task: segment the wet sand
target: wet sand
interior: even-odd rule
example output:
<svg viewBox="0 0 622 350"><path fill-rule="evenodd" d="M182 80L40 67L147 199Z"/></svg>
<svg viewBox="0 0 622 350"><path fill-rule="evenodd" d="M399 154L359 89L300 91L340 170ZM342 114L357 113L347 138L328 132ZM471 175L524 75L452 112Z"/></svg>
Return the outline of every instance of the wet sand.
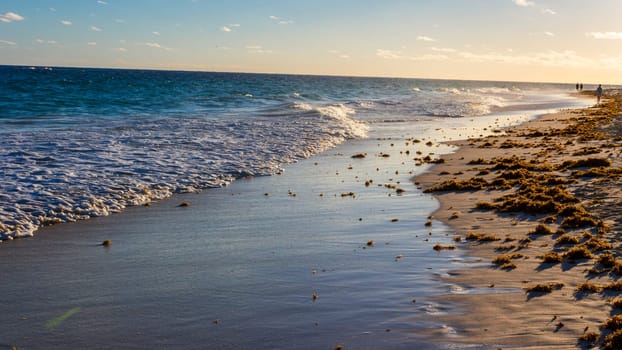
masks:
<svg viewBox="0 0 622 350"><path fill-rule="evenodd" d="M620 202L622 134L619 96L598 108L562 111L507 130L506 134L456 143L460 148L456 153L443 157L446 162L437 165L429 172L417 177L416 181L439 199L441 206L434 214L434 218L450 225L456 231L456 247L476 259L473 263L450 273L442 280L460 286L462 292L441 295L433 299L452 309L437 318L454 329L452 341L471 345L478 349L554 349L589 348L600 345L605 348L618 349L620 345L620 333L607 337L618 328L604 323L621 312L622 304L616 304L621 289L615 284L621 274L620 245L618 235L622 227L622 207ZM446 330L438 329L427 332L433 339L444 340L447 336Z"/></svg>
<svg viewBox="0 0 622 350"><path fill-rule="evenodd" d="M450 146L409 142L411 126L395 122L382 135L394 135L393 139L375 137L351 142L294 165L287 166L283 175L237 180L229 187L173 197L145 207L134 207L112 216L43 228L32 238L3 242L0 246L0 264L5 267L0 276L5 303L0 304L0 348L37 349L93 348L102 349L143 349L166 348L201 349L333 349L340 345L352 349L411 349L413 344L422 349L437 349L437 342L428 342L415 330L439 327L425 318L437 309L429 297L450 287L436 277L462 261L457 251L434 252L434 244L450 244L452 235L448 227L439 223L427 227L428 215L438 207L435 198L420 192L409 178L430 166L412 161L418 151L422 154L450 152ZM363 152L365 158L351 158ZM422 316L414 323L412 315Z"/></svg>

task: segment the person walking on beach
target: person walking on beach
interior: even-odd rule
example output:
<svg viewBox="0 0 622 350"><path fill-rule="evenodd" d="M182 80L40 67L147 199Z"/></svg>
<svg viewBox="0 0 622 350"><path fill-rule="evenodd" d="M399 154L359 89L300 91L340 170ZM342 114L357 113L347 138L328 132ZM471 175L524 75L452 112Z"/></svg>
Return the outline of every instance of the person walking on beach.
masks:
<svg viewBox="0 0 622 350"><path fill-rule="evenodd" d="M600 84L599 84L596 90L597 104L598 106L600 103L603 91L602 85Z"/></svg>

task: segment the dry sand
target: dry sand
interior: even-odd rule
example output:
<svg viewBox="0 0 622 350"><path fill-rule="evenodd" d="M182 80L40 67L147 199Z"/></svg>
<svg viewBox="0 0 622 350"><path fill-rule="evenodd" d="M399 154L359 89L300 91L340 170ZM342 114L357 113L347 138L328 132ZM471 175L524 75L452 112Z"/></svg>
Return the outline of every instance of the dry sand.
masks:
<svg viewBox="0 0 622 350"><path fill-rule="evenodd" d="M551 349L592 348L592 342L578 339L593 332L597 340L593 344L604 347L605 337L612 332L603 327L604 321L621 311L612 306L612 299L619 293L613 284L622 272L622 260L612 260L610 256L619 257L621 250L617 236L622 228L622 205L620 201L622 133L619 98L610 90L609 98L603 105L583 110L567 110L509 129L505 133L485 138L454 143L461 148L455 153L444 157L445 162L437 165L429 172L415 179L425 190L449 180L462 185L474 178L486 180L487 185L471 190L442 190L433 192L442 205L434 214L434 218L449 224L457 231L456 246L476 258L474 266L452 272L445 280L460 287L461 293L438 296L437 301L442 305L459 305L438 319L451 327L429 332L432 338L447 340L449 328L452 341L468 344L484 349ZM517 200L519 188L532 188L534 192L523 200L525 209L508 211L475 209L479 202L500 205L495 199L505 195ZM585 208L584 218L593 219L593 223L561 224L570 211L560 212L563 205L576 209ZM561 234L529 235L538 225L544 225L554 231L560 229L578 241L570 244L558 244ZM583 159L608 159L611 164L603 167L583 166L567 168L560 164ZM571 259L566 253L574 247L585 248L594 256L590 259ZM489 242L466 238L469 233L493 235L500 240ZM529 292L525 289L539 285L556 284L551 292ZM543 263L543 255L555 251L563 260L557 263ZM546 188L557 188L558 199L551 199L543 196ZM588 280L595 292L577 291L577 287ZM507 265L492 263L493 259L505 254ZM587 177L581 177L575 171L599 170ZM563 204L561 193L580 202ZM548 202L551 211L545 214L537 205ZM490 183L504 176L506 181L497 180L497 188ZM518 157L512 161L500 162L511 157ZM569 184L556 184L569 179ZM610 348L620 349L613 342Z"/></svg>

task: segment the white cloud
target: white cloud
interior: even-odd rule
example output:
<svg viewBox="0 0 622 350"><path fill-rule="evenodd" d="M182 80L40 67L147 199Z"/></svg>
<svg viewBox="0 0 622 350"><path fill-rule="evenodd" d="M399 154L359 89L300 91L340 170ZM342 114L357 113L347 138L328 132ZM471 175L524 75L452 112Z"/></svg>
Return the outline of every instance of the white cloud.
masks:
<svg viewBox="0 0 622 350"><path fill-rule="evenodd" d="M98 0L97 3L104 5L108 5L108 2L102 0Z"/></svg>
<svg viewBox="0 0 622 350"><path fill-rule="evenodd" d="M449 57L445 55L439 54L429 54L425 55L415 56L408 57L409 60L418 61L436 61L447 60Z"/></svg>
<svg viewBox="0 0 622 350"><path fill-rule="evenodd" d="M52 12L56 12L57 10L54 8L52 7L48 9Z"/></svg>
<svg viewBox="0 0 622 350"><path fill-rule="evenodd" d="M534 6L536 4L532 1L524 0L512 0L516 5L524 7Z"/></svg>
<svg viewBox="0 0 622 350"><path fill-rule="evenodd" d="M402 51L397 50L393 50L377 49L376 51L376 55L384 59L395 60L402 60L421 61L446 60L450 57L442 54L432 54L413 56L404 55Z"/></svg>
<svg viewBox="0 0 622 350"><path fill-rule="evenodd" d="M94 26L92 26L91 25L90 30L98 32L102 32L102 29L98 27Z"/></svg>
<svg viewBox="0 0 622 350"><path fill-rule="evenodd" d="M126 21L122 19L115 19L115 22L118 23L125 23Z"/></svg>
<svg viewBox="0 0 622 350"><path fill-rule="evenodd" d="M116 51L123 52L127 52L128 50L126 48L120 47L121 48L117 48Z"/></svg>
<svg viewBox="0 0 622 350"><path fill-rule="evenodd" d="M267 49L266 49L259 45L250 45L245 47L247 49L249 53L258 54L264 54L271 53L274 51Z"/></svg>
<svg viewBox="0 0 622 350"><path fill-rule="evenodd" d="M156 42L146 42L144 45L151 48L155 48L164 50L169 51L170 51L173 49L163 46L160 44Z"/></svg>
<svg viewBox="0 0 622 350"><path fill-rule="evenodd" d="M376 51L376 55L384 59L399 59L403 58L402 53L401 51L390 50L382 49L377 49Z"/></svg>
<svg viewBox="0 0 622 350"><path fill-rule="evenodd" d="M554 37L557 36L553 33L548 31L546 32L544 32L544 34L550 37Z"/></svg>
<svg viewBox="0 0 622 350"><path fill-rule="evenodd" d="M452 53L457 51L457 50L450 48L442 48L432 47L431 50L437 52Z"/></svg>
<svg viewBox="0 0 622 350"><path fill-rule="evenodd" d="M40 44L49 44L51 45L59 43L55 40L45 40L38 38L40 39L36 39L35 41Z"/></svg>
<svg viewBox="0 0 622 350"><path fill-rule="evenodd" d="M349 59L350 57L350 55L345 53L341 53L341 51L333 49L326 51L329 53L335 55L339 58L344 59Z"/></svg>
<svg viewBox="0 0 622 350"><path fill-rule="evenodd" d="M560 51L549 50L549 51L527 55L515 55L496 53L479 54L467 52L462 52L458 55L467 62L484 63L490 62L525 65L538 65L555 67L558 66L563 66L577 68L589 67L595 64L593 60L579 55L575 52L570 50Z"/></svg>
<svg viewBox="0 0 622 350"><path fill-rule="evenodd" d="M238 28L242 25L235 23L231 24L225 25L220 28L221 31L228 33L234 31L233 27L234 28Z"/></svg>
<svg viewBox="0 0 622 350"><path fill-rule="evenodd" d="M7 45L10 46L15 46L16 44L15 42L11 41L4 40L0 40L0 47L3 46Z"/></svg>
<svg viewBox="0 0 622 350"><path fill-rule="evenodd" d="M613 40L618 40L622 39L622 32L589 32L591 33L586 33L587 36L596 39L600 39L600 40L604 39Z"/></svg>
<svg viewBox="0 0 622 350"><path fill-rule="evenodd" d="M160 36L161 35L160 32L156 31L154 31L151 33L157 36Z"/></svg>
<svg viewBox="0 0 622 350"><path fill-rule="evenodd" d="M61 20L61 23L66 26L71 26L73 23L71 21L67 20Z"/></svg>
<svg viewBox="0 0 622 350"><path fill-rule="evenodd" d="M8 12L4 14L0 14L0 21L5 23L9 23L13 21L19 21L24 20L24 17L16 13L12 12Z"/></svg>
<svg viewBox="0 0 622 350"><path fill-rule="evenodd" d="M416 40L420 41L431 42L435 42L436 40L430 37L426 36L417 36Z"/></svg>
<svg viewBox="0 0 622 350"><path fill-rule="evenodd" d="M281 18L282 17L274 16L269 16L269 18L279 24L285 25L289 24L293 24L294 22L294 21Z"/></svg>
<svg viewBox="0 0 622 350"><path fill-rule="evenodd" d="M543 10L543 12L544 14L555 15L557 14L557 12L551 9L547 9L549 8Z"/></svg>
<svg viewBox="0 0 622 350"><path fill-rule="evenodd" d="M95 46L98 44L95 42L87 42L87 45L90 46Z"/></svg>

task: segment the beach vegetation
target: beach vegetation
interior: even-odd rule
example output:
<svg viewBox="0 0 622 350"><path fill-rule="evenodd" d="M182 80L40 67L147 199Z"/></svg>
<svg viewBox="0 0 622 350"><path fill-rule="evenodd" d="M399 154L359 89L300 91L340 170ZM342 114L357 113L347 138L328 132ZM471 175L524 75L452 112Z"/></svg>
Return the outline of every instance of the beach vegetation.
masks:
<svg viewBox="0 0 622 350"><path fill-rule="evenodd" d="M611 160L604 158L585 158L587 159L571 160L565 160L562 164L558 166L558 170L564 170L576 168L588 168L607 167L611 166Z"/></svg>
<svg viewBox="0 0 622 350"><path fill-rule="evenodd" d="M605 321L605 323L601 326L604 328L612 331L621 330L622 330L622 315L614 315Z"/></svg>
<svg viewBox="0 0 622 350"><path fill-rule="evenodd" d="M580 342L593 346L597 343L600 338L600 334L596 332L585 332L579 339Z"/></svg>
<svg viewBox="0 0 622 350"><path fill-rule="evenodd" d="M529 287L525 287L524 290L528 293L551 293L552 291L562 289L564 285L564 283L560 282L551 282L547 283L538 284Z"/></svg>
<svg viewBox="0 0 622 350"><path fill-rule="evenodd" d="M593 168L585 170L578 170L571 172L571 176L575 177L594 178L600 177L615 178L622 176L622 168L611 168L599 167L597 168Z"/></svg>
<svg viewBox="0 0 622 350"><path fill-rule="evenodd" d="M455 246L451 245L447 245L435 244L433 247L433 248L435 251L448 250L455 250L456 248Z"/></svg>
<svg viewBox="0 0 622 350"><path fill-rule="evenodd" d="M492 263L499 266L503 269L512 269L516 268L516 266L512 261L512 260L517 259L524 257L522 254L518 253L515 253L511 254L503 254L496 257L492 260Z"/></svg>
<svg viewBox="0 0 622 350"><path fill-rule="evenodd" d="M597 147L591 146L587 147L584 147L577 151L572 154L574 156L582 156L594 154L597 154L601 152L601 149Z"/></svg>
<svg viewBox="0 0 622 350"><path fill-rule="evenodd" d="M575 214L564 218L559 226L566 228L573 228L592 227L596 227L600 225L600 221L592 217L592 215L590 214L575 213Z"/></svg>
<svg viewBox="0 0 622 350"><path fill-rule="evenodd" d="M607 253L606 254L600 255L597 259L597 264L598 264L604 268L609 269L610 269L616 264L616 260L613 254Z"/></svg>
<svg viewBox="0 0 622 350"><path fill-rule="evenodd" d="M563 255L564 259L570 260L572 261L586 259L591 259L593 256L589 250L584 246L578 246L570 249Z"/></svg>
<svg viewBox="0 0 622 350"><path fill-rule="evenodd" d="M477 158L479 159L472 160L467 163L467 165L486 165L491 164L491 162L486 160L482 158Z"/></svg>
<svg viewBox="0 0 622 350"><path fill-rule="evenodd" d="M577 293L578 292L591 293L598 293L602 291L602 287L596 284L588 282L582 282L584 283L580 283L576 288Z"/></svg>
<svg viewBox="0 0 622 350"><path fill-rule="evenodd" d="M445 159L441 158L438 158L434 159L428 155L421 160L426 163L437 164L441 164L445 163Z"/></svg>
<svg viewBox="0 0 622 350"><path fill-rule="evenodd" d="M609 301L612 306L613 307L617 309L622 309L622 297L617 297L610 300Z"/></svg>
<svg viewBox="0 0 622 350"><path fill-rule="evenodd" d="M488 181L480 177L476 177L465 181L451 180L447 180L426 189L424 192L428 193L432 192L455 191L469 191L480 190L484 188L488 185Z"/></svg>
<svg viewBox="0 0 622 350"><path fill-rule="evenodd" d="M545 263L559 263L562 261L562 257L559 253L555 252L548 252L542 256L542 262Z"/></svg>
<svg viewBox="0 0 622 350"><path fill-rule="evenodd" d="M495 248L495 250L500 252L503 251L509 251L514 250L520 248L515 244L511 244L507 245L501 245Z"/></svg>
<svg viewBox="0 0 622 350"><path fill-rule="evenodd" d="M584 247L594 252L602 251L612 249L613 247L610 243L603 239L595 238L597 237L593 237L588 240L582 244Z"/></svg>
<svg viewBox="0 0 622 350"><path fill-rule="evenodd" d="M542 224L538 224L534 229L528 232L528 235L552 235L556 233L554 230L547 226Z"/></svg>
<svg viewBox="0 0 622 350"><path fill-rule="evenodd" d="M611 272L616 275L621 276L622 274L622 261L620 261L616 260L615 264L611 267Z"/></svg>
<svg viewBox="0 0 622 350"><path fill-rule="evenodd" d="M605 350L617 350L622 349L622 329L619 329L606 336L603 342L602 349Z"/></svg>
<svg viewBox="0 0 622 350"><path fill-rule="evenodd" d="M613 282L611 283L604 286L603 285L603 290L610 291L618 292L622 291L622 280L617 280L619 281Z"/></svg>
<svg viewBox="0 0 622 350"><path fill-rule="evenodd" d="M500 238L494 235L490 234L486 234L473 232L469 232L466 236L465 240L469 241L486 242L490 242L502 240Z"/></svg>
<svg viewBox="0 0 622 350"><path fill-rule="evenodd" d="M568 234L564 234L557 238L556 243L556 245L574 245L579 244L579 240L578 238Z"/></svg>

